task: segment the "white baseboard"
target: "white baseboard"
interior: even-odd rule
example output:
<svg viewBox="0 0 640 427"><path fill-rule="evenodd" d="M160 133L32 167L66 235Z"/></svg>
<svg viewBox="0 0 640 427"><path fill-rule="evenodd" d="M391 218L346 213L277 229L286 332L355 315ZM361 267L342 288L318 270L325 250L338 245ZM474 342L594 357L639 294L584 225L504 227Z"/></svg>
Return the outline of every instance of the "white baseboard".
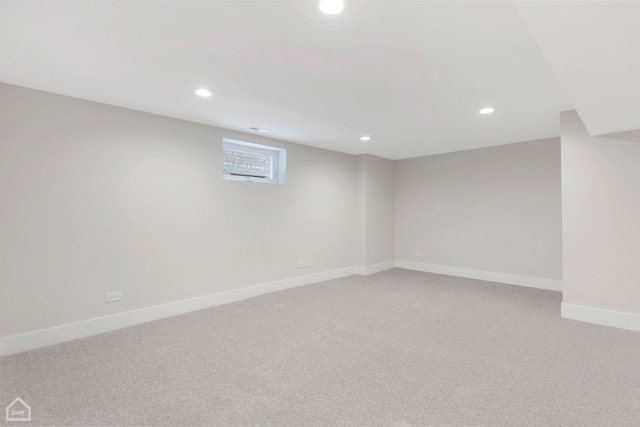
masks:
<svg viewBox="0 0 640 427"><path fill-rule="evenodd" d="M541 289L557 291L562 291L562 281L560 280L516 275L463 268L437 265L410 261L396 260L395 266L399 268L467 278L475 279Z"/></svg>
<svg viewBox="0 0 640 427"><path fill-rule="evenodd" d="M561 315L563 318L624 329L635 331L640 331L640 315L628 313L588 307L563 303L561 304Z"/></svg>
<svg viewBox="0 0 640 427"><path fill-rule="evenodd" d="M395 267L414 270L498 282L544 289L561 290L561 281L557 280L537 278L434 265L400 260L395 260L368 266L355 266L261 284L220 293L165 304L49 328L7 337L0 339L0 355L6 355L73 340L147 322L242 300L272 292L344 277L356 274L369 275ZM635 316L624 313L618 313L627 316Z"/></svg>
<svg viewBox="0 0 640 427"><path fill-rule="evenodd" d="M204 296L107 316L25 333L0 339L0 356L34 349L45 346L81 338L147 322L246 299L264 294L291 288L325 281L350 276L356 274L356 266L271 282Z"/></svg>
<svg viewBox="0 0 640 427"><path fill-rule="evenodd" d="M369 275L384 271L395 267L395 260L383 262L382 263L376 264L369 266L356 266L356 274L363 275Z"/></svg>

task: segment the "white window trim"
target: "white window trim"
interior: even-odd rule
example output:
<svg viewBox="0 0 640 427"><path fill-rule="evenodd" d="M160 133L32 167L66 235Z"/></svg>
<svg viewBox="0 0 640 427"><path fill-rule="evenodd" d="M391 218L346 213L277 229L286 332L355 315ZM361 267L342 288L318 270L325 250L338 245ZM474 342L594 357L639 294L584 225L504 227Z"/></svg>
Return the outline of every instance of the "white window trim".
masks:
<svg viewBox="0 0 640 427"><path fill-rule="evenodd" d="M260 154L270 156L272 160L272 164L273 178L268 178L252 177L231 175L223 173L223 179L237 181L271 183L284 184L286 180L286 150L281 148L263 145L242 141L225 138L223 140L223 151L227 150L253 154Z"/></svg>

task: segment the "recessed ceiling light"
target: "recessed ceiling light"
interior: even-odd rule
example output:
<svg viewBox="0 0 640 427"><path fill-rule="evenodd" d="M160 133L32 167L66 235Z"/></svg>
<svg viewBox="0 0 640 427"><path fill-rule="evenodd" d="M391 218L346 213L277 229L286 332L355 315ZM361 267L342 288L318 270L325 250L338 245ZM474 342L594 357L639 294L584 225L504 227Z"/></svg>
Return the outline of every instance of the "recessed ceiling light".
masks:
<svg viewBox="0 0 640 427"><path fill-rule="evenodd" d="M494 108L490 107L486 107L479 110L479 114L489 114L493 112L494 112Z"/></svg>
<svg viewBox="0 0 640 427"><path fill-rule="evenodd" d="M200 88L195 91L196 96L197 95L203 97L209 97L213 95L213 93L209 90L204 88Z"/></svg>
<svg viewBox="0 0 640 427"><path fill-rule="evenodd" d="M332 15L340 13L344 9L344 4L343 0L320 0L319 7L322 12L326 14Z"/></svg>
<svg viewBox="0 0 640 427"><path fill-rule="evenodd" d="M371 140L371 137L369 136L363 136L359 139L362 141L367 141Z"/></svg>

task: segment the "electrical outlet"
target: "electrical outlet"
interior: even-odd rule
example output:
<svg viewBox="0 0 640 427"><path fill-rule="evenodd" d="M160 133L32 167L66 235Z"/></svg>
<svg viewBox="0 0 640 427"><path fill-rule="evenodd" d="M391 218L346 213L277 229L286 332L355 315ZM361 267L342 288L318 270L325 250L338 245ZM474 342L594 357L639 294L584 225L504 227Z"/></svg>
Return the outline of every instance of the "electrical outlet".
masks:
<svg viewBox="0 0 640 427"><path fill-rule="evenodd" d="M106 303L108 303L122 300L122 293L121 291L117 291L119 292L106 293Z"/></svg>
<svg viewBox="0 0 640 427"><path fill-rule="evenodd" d="M422 256L422 252L420 251L414 251L414 255L417 256Z"/></svg>
<svg viewBox="0 0 640 427"><path fill-rule="evenodd" d="M306 260L304 261L298 261L298 268L309 267L311 266L311 262L310 260Z"/></svg>

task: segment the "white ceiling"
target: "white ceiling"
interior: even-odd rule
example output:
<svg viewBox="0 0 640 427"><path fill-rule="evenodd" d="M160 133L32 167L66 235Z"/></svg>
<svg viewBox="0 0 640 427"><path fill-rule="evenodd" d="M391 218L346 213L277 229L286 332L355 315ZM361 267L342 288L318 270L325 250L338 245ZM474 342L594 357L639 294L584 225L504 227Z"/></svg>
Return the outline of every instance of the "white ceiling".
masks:
<svg viewBox="0 0 640 427"><path fill-rule="evenodd" d="M561 1L557 2L524 2L515 4L528 27L591 134L598 135L640 129L640 2L625 2Z"/></svg>
<svg viewBox="0 0 640 427"><path fill-rule="evenodd" d="M512 2L348 1L343 13L333 16L321 14L315 1L210 1L0 0L0 81L100 102L247 132L250 124L273 129L272 137L354 154L368 153L395 159L504 144L559 135L559 112L573 107ZM203 85L217 94L208 100L196 97L192 92ZM476 112L485 105L497 108L494 114L482 116ZM370 143L359 142L360 135L372 135ZM553 49L541 34L543 50ZM566 85L567 75L561 65L559 71ZM569 93L580 92L568 82Z"/></svg>

